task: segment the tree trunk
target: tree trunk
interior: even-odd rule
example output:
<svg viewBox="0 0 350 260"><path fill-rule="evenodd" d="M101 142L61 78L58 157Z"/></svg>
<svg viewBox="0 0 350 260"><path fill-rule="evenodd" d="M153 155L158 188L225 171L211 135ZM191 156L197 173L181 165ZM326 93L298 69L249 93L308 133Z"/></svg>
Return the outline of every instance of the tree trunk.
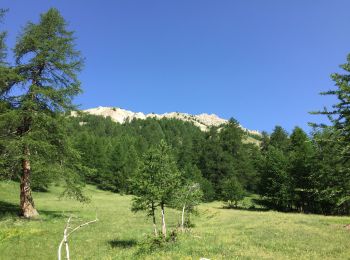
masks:
<svg viewBox="0 0 350 260"><path fill-rule="evenodd" d="M26 218L32 218L39 215L35 207L31 192L30 183L30 173L31 173L29 157L30 155L29 148L25 146L24 151L24 157L22 160L22 173L20 187L20 203L21 215L25 217Z"/></svg>
<svg viewBox="0 0 350 260"><path fill-rule="evenodd" d="M165 216L164 205L165 204L161 203L161 207L162 219L162 231L163 237L165 240L166 236L166 229Z"/></svg>
<svg viewBox="0 0 350 260"><path fill-rule="evenodd" d="M182 211L181 226L182 233L184 230L184 220L185 210L186 204L184 204Z"/></svg>
<svg viewBox="0 0 350 260"><path fill-rule="evenodd" d="M159 236L158 235L158 233L156 225L155 210L154 203L152 203L152 212L153 224L155 237Z"/></svg>

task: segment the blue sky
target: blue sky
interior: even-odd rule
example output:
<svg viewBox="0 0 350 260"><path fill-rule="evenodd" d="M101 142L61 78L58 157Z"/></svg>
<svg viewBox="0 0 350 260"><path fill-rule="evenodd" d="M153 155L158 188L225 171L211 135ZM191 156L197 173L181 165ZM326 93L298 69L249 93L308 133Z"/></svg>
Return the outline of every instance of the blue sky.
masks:
<svg viewBox="0 0 350 260"><path fill-rule="evenodd" d="M320 122L321 118L307 113L333 103L335 99L319 96L319 92L334 87L329 75L333 72L339 71L338 66L345 62L346 55L350 52L350 1L344 0L320 1L308 0L291 1L269 0L223 0L217 1L197 0L155 1L65 0L47 1L24 0L2 0L0 6L10 9L3 26L9 31L8 44L12 48L20 28L28 21L38 22L39 14L51 7L57 7L69 23L69 28L76 31L77 47L83 54L86 60L85 67L80 76L84 93L75 100L83 109L99 106L114 106L136 111L161 113L173 111L193 113L214 113L224 118L234 117L246 128L271 131L276 124L281 125L289 131L296 125L308 130L307 121Z"/></svg>

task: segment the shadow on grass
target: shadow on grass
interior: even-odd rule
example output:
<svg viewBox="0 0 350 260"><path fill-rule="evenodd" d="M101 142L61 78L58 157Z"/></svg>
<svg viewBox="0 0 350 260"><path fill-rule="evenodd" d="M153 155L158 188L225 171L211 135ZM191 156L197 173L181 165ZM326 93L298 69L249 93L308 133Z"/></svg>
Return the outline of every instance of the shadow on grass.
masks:
<svg viewBox="0 0 350 260"><path fill-rule="evenodd" d="M252 211L263 212L268 211L271 209L270 205L268 205L266 201L262 199L252 199L252 202L253 204L249 206L241 206L243 205L233 206L225 205L225 204L221 207L216 207L219 209L230 209L237 210Z"/></svg>
<svg viewBox="0 0 350 260"><path fill-rule="evenodd" d="M21 217L20 214L19 205L18 205L3 201L0 201L0 220L10 217ZM73 213L73 211L65 211L64 213L60 211L55 211L39 210L39 216L44 216L50 219L57 218L67 218L67 214L68 215ZM40 219L41 218L37 219L40 220Z"/></svg>
<svg viewBox="0 0 350 260"><path fill-rule="evenodd" d="M221 207L217 207L220 209L227 209L238 210L251 211L255 211L262 212L269 211L269 209L265 208L249 207L245 207L239 206L235 207L225 206L225 205Z"/></svg>
<svg viewBox="0 0 350 260"><path fill-rule="evenodd" d="M0 201L0 220L10 216L19 216L20 211L19 210L19 206L17 205L2 201Z"/></svg>
<svg viewBox="0 0 350 260"><path fill-rule="evenodd" d="M110 244L112 248L130 248L136 246L137 244L136 240L132 239L127 239L123 240L117 239L113 239L115 240L110 240L108 243Z"/></svg>

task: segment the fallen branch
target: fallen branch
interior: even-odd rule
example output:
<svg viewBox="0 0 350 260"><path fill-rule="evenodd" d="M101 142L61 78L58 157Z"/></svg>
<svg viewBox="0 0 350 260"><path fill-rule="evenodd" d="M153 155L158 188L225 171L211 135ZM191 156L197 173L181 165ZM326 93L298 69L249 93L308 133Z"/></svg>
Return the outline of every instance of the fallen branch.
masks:
<svg viewBox="0 0 350 260"><path fill-rule="evenodd" d="M61 253L63 244L65 244L66 254L66 259L69 260L70 258L68 242L68 237L73 233L79 229L83 227L98 221L97 217L96 215L96 219L82 224L74 228L73 229L70 225L70 222L72 217L69 217L63 233L63 238L59 245L58 250L58 260L61 260L62 258L62 257ZM68 234L68 230L71 229L71 230Z"/></svg>

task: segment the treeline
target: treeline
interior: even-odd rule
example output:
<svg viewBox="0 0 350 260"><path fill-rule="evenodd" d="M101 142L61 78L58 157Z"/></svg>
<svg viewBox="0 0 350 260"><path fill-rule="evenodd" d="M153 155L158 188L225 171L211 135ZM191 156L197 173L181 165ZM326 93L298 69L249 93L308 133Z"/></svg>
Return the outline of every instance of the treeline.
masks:
<svg viewBox="0 0 350 260"><path fill-rule="evenodd" d="M347 195L349 184L347 179L342 169L342 161L339 154L340 150L336 140L335 133L331 128L315 131L310 138L301 128L296 127L289 137L284 129L280 127L276 127L270 137L265 135L261 146L262 159L259 172L261 172L259 192L262 196L262 201L267 207L283 211L295 211L312 213L331 214L345 214L349 213L349 205L345 200Z"/></svg>
<svg viewBox="0 0 350 260"><path fill-rule="evenodd" d="M244 143L247 135L239 126L237 122L233 120L220 128L213 128L208 132L203 132L191 123L173 119L156 119L136 120L123 124L114 123L111 119L90 115L84 115L80 117L70 119L70 125L71 139L75 146L82 154L83 164L94 170L81 173L88 183L96 184L99 188L124 193L132 193L131 184L145 153L151 148L157 145L163 140L170 146L178 168L186 179L200 184L204 192L205 200L221 199L222 186L225 181L233 178L249 192L257 192L258 175L256 167L259 149L256 145Z"/></svg>
<svg viewBox="0 0 350 260"><path fill-rule="evenodd" d="M249 135L240 128L238 122L231 119L228 124L212 128L207 132L203 132L191 123L173 119L157 119L135 120L122 124L115 123L111 119L90 115L85 115L81 117L70 118L70 127L71 139L75 146L82 154L83 164L93 170L82 172L83 176L88 183L96 184L99 188L112 191L133 194L132 183L146 152L157 145L163 140L171 147L171 151L175 159L177 168L185 179L194 183L199 183L206 201L217 200L225 200L229 206L235 206L240 199L249 194L260 194L262 198L256 201L268 208L283 211L289 211L308 212L326 214L345 214L349 212L349 205L346 200L348 184L345 177L339 152L340 147L336 140L335 132L332 127L315 130L310 136L297 126L290 135L278 125L270 135L264 132L258 143L247 142Z"/></svg>

